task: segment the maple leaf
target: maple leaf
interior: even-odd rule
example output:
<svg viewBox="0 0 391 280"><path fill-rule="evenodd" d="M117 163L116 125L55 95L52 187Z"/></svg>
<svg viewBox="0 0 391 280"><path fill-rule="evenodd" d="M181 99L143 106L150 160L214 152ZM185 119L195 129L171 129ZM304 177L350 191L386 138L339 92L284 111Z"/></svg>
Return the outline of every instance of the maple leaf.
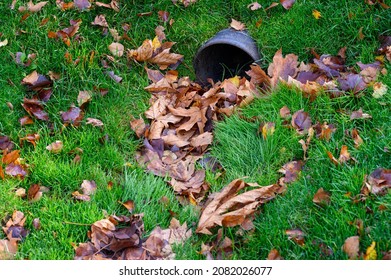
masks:
<svg viewBox="0 0 391 280"><path fill-rule="evenodd" d="M10 163L10 164L6 166L5 170L5 174L9 175L10 176L19 178L23 179L27 174L27 173L22 165L15 163Z"/></svg>
<svg viewBox="0 0 391 280"><path fill-rule="evenodd" d="M34 202L39 200L42 196L41 186L38 184L35 184L31 185L27 192L27 197L30 202Z"/></svg>
<svg viewBox="0 0 391 280"><path fill-rule="evenodd" d="M139 119L135 119L130 122L131 127L132 129L136 134L138 138L139 138L143 137L146 130L146 125L143 119L141 118Z"/></svg>
<svg viewBox="0 0 391 280"><path fill-rule="evenodd" d="M234 19L231 19L230 27L238 31L242 31L246 29L246 25L241 22Z"/></svg>
<svg viewBox="0 0 391 280"><path fill-rule="evenodd" d="M6 150L11 151L13 149L14 145L11 140L8 136L0 136L0 150Z"/></svg>
<svg viewBox="0 0 391 280"><path fill-rule="evenodd" d="M282 168L278 171L285 175L284 179L284 183L290 183L296 181L299 175L304 164L304 162L302 161L290 161L282 166Z"/></svg>
<svg viewBox="0 0 391 280"><path fill-rule="evenodd" d="M273 62L269 65L268 70L268 74L271 78L270 82L272 87L275 87L280 80L288 81L288 76L294 77L298 71L297 67L298 63L298 58L297 56L293 54L289 54L284 58L282 55L282 49L279 49L275 54L273 58Z"/></svg>
<svg viewBox="0 0 391 280"><path fill-rule="evenodd" d="M357 148L358 148L362 145L364 141L363 140L358 133L357 129L355 128L353 129L352 130L351 135L354 141L356 149Z"/></svg>
<svg viewBox="0 0 391 280"><path fill-rule="evenodd" d="M101 14L102 15L97 15L94 20L94 21L90 23L93 25L101 26L103 27L107 27L105 28L109 27L105 17L105 15Z"/></svg>
<svg viewBox="0 0 391 280"><path fill-rule="evenodd" d="M287 118L291 116L291 113L289 108L286 105L282 107L279 111L281 118Z"/></svg>
<svg viewBox="0 0 391 280"><path fill-rule="evenodd" d="M391 187L391 169L377 168L379 169L374 170L368 177L368 179L366 183L366 186L372 194L383 195L387 193L388 189L390 189Z"/></svg>
<svg viewBox="0 0 391 280"><path fill-rule="evenodd" d="M256 210L258 206L274 198L279 186L275 185L271 185L269 186L256 188L239 194L239 192L250 185L239 179L238 179L233 181L225 187L220 192L210 195L211 198L202 211L196 231L197 233L212 234L210 230L216 226L222 226L231 227L242 224L248 216L252 215Z"/></svg>
<svg viewBox="0 0 391 280"><path fill-rule="evenodd" d="M345 240L343 247L342 245L342 250L348 255L349 259L357 259L359 255L359 236L351 236Z"/></svg>

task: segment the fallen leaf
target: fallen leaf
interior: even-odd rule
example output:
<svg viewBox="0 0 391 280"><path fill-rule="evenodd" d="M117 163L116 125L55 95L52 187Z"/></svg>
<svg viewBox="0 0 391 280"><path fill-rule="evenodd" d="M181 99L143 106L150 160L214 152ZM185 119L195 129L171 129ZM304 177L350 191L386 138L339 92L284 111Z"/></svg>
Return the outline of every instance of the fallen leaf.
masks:
<svg viewBox="0 0 391 280"><path fill-rule="evenodd" d="M59 140L56 141L50 144L45 148L52 153L60 153L62 151L63 147L63 142Z"/></svg>
<svg viewBox="0 0 391 280"><path fill-rule="evenodd" d="M331 140L332 132L333 134L336 130L335 126L332 124L327 124L325 121L321 126L318 122L317 124L313 126L313 128L316 133L317 138L326 140L327 141Z"/></svg>
<svg viewBox="0 0 391 280"><path fill-rule="evenodd" d="M313 17L317 20L318 20L322 17L321 13L317 10L313 10L312 13Z"/></svg>
<svg viewBox="0 0 391 280"><path fill-rule="evenodd" d="M61 118L64 124L68 125L69 124L70 124L76 127L80 125L84 115L83 111L78 107L77 107L72 104L70 108L65 112L61 112Z"/></svg>
<svg viewBox="0 0 391 280"><path fill-rule="evenodd" d="M249 8L253 11L256 10L257 10L263 7L257 2L254 2L250 4L246 7Z"/></svg>
<svg viewBox="0 0 391 280"><path fill-rule="evenodd" d="M287 234L288 238L288 239L293 241L297 244L301 246L304 246L305 241L304 239L305 235L303 231L299 229L289 229L291 230L286 230L285 233Z"/></svg>
<svg viewBox="0 0 391 280"><path fill-rule="evenodd" d="M41 228L41 223L39 218L34 218L32 224L33 226L36 230L40 230Z"/></svg>
<svg viewBox="0 0 391 280"><path fill-rule="evenodd" d="M2 162L5 164L9 164L15 162L20 156L20 150L14 150L8 153L3 154Z"/></svg>
<svg viewBox="0 0 391 280"><path fill-rule="evenodd" d="M115 81L115 82L120 83L122 82L122 77L119 76L114 74L114 71L106 71L106 73L109 77Z"/></svg>
<svg viewBox="0 0 391 280"><path fill-rule="evenodd" d="M128 209L129 212L132 213L135 207L134 201L132 200L128 200L124 202L122 203L123 202L119 202L127 209Z"/></svg>
<svg viewBox="0 0 391 280"><path fill-rule="evenodd" d="M291 113L288 107L286 105L282 107L279 112L280 112L281 119L282 118L289 118L291 115Z"/></svg>
<svg viewBox="0 0 391 280"><path fill-rule="evenodd" d="M169 21L170 12L169 14L169 12L160 10L159 12L158 10L158 15L159 19L163 21L165 23Z"/></svg>
<svg viewBox="0 0 391 280"><path fill-rule="evenodd" d="M363 143L364 142L362 138L360 136L357 129L355 128L353 129L352 130L351 135L353 139L355 144L355 148L359 148Z"/></svg>
<svg viewBox="0 0 391 280"><path fill-rule="evenodd" d="M101 120L93 118L87 118L87 120L86 124L89 124L95 127L99 127L104 126L104 124Z"/></svg>
<svg viewBox="0 0 391 280"><path fill-rule="evenodd" d="M364 256L364 260L376 260L377 258L377 253L375 248L376 244L376 243L374 240L369 247L368 247Z"/></svg>
<svg viewBox="0 0 391 280"><path fill-rule="evenodd" d="M275 87L280 80L288 81L289 76L294 77L299 69L297 68L298 62L298 57L293 54L289 54L284 58L282 54L282 49L279 49L275 54L273 58L273 62L269 65L268 70L268 74L271 78L270 82L272 87Z"/></svg>
<svg viewBox="0 0 391 280"><path fill-rule="evenodd" d="M211 144L213 140L213 134L210 132L205 132L195 137L192 137L191 142L190 140L190 145L194 147L199 147L206 146Z"/></svg>
<svg viewBox="0 0 391 280"><path fill-rule="evenodd" d="M251 69L245 72L251 78L250 82L255 84L258 85L265 84L266 86L270 86L270 79L268 75L265 72L258 64L254 65L255 64L251 64L250 67Z"/></svg>
<svg viewBox="0 0 391 280"><path fill-rule="evenodd" d="M82 194L78 191L74 191L73 193L72 191L72 197L77 200L86 201L90 201L91 199L92 198L88 195L84 194Z"/></svg>
<svg viewBox="0 0 391 280"><path fill-rule="evenodd" d="M130 125L132 129L136 134L138 138L142 138L143 137L146 130L146 125L143 119L141 118L139 119L135 119L130 122Z"/></svg>
<svg viewBox="0 0 391 280"><path fill-rule="evenodd" d="M280 4L276 2L272 2L269 7L268 7L264 10L266 11L279 5Z"/></svg>
<svg viewBox="0 0 391 280"><path fill-rule="evenodd" d="M28 11L33 12L37 12L41 10L47 3L47 1L40 2L36 4L33 4L32 0L30 0L27 4Z"/></svg>
<svg viewBox="0 0 391 280"><path fill-rule="evenodd" d="M372 118L372 116L366 113L363 113L363 111L361 107L358 111L353 111L350 116L350 120L357 119L365 119Z"/></svg>
<svg viewBox="0 0 391 280"><path fill-rule="evenodd" d="M30 186L27 192L27 195L28 201L33 202L35 202L39 200L42 196L42 192L39 184L34 184Z"/></svg>
<svg viewBox="0 0 391 280"><path fill-rule="evenodd" d="M373 92L372 96L375 98L380 98L386 94L388 90L388 86L380 82L377 82L373 84Z"/></svg>
<svg viewBox="0 0 391 280"><path fill-rule="evenodd" d="M270 136L274 134L275 128L275 123L273 122L267 122L265 123L260 125L260 126L259 130L261 131L263 139L266 140L268 136Z"/></svg>
<svg viewBox="0 0 391 280"><path fill-rule="evenodd" d="M219 192L211 195L211 200L206 203L205 207L202 211L196 231L197 233L212 234L210 230L216 226L220 226L231 227L242 224L248 216L253 214L256 210L258 206L274 198L279 186L275 185L271 185L269 186L256 188L239 194L239 192L250 185L241 180L238 179L233 181Z"/></svg>
<svg viewBox="0 0 391 280"><path fill-rule="evenodd" d="M351 236L345 240L343 247L342 245L342 250L348 255L349 259L357 259L359 255L359 236Z"/></svg>
<svg viewBox="0 0 391 280"><path fill-rule="evenodd" d="M35 147L36 147L36 140L37 142L40 138L40 135L36 133L32 134L28 134L24 137L20 138L20 142L22 143L22 141L26 141L30 143Z"/></svg>
<svg viewBox="0 0 391 280"><path fill-rule="evenodd" d="M331 194L327 191L326 192L323 188L319 188L315 194L313 198L313 202L318 205L328 205L330 202L330 198Z"/></svg>
<svg viewBox="0 0 391 280"><path fill-rule="evenodd" d="M26 195L26 189L22 188L18 188L15 192L15 195L21 198L24 198Z"/></svg>
<svg viewBox="0 0 391 280"><path fill-rule="evenodd" d="M6 150L11 151L13 149L14 145L11 140L8 136L0 136L0 150Z"/></svg>
<svg viewBox="0 0 391 280"><path fill-rule="evenodd" d="M241 22L234 19L230 19L232 20L230 26L232 28L238 31L242 31L246 29L245 23L244 25L242 22Z"/></svg>
<svg viewBox="0 0 391 280"><path fill-rule="evenodd" d="M22 165L13 163L7 165L5 169L5 174L10 175L8 176L16 177L22 179L27 175L27 173Z"/></svg>
<svg viewBox="0 0 391 280"><path fill-rule="evenodd" d="M18 249L17 240L15 239L8 240L2 239L0 241L0 260L9 260L13 259Z"/></svg>
<svg viewBox="0 0 391 280"><path fill-rule="evenodd" d="M368 179L366 183L366 187L368 188L371 193L378 195L383 195L387 193L388 189L390 189L391 187L391 169L378 168L372 172L368 177Z"/></svg>
<svg viewBox="0 0 391 280"><path fill-rule="evenodd" d="M92 100L92 96L91 92L87 91L79 91L78 97L77 98L77 102L80 108L80 109L84 110L84 109L88 103Z"/></svg>
<svg viewBox="0 0 391 280"><path fill-rule="evenodd" d="M293 182L297 180L300 173L304 164L304 162L302 161L291 161L283 165L283 167L278 171L285 175L284 180L285 183L289 183Z"/></svg>
<svg viewBox="0 0 391 280"><path fill-rule="evenodd" d="M92 181L87 180L83 180L83 181L80 188L84 195L91 195L95 193L97 188L95 181L91 180Z"/></svg>
<svg viewBox="0 0 391 280"><path fill-rule="evenodd" d="M272 249L269 253L267 259L268 260L283 260L283 259L280 254L278 250L276 249Z"/></svg>
<svg viewBox="0 0 391 280"><path fill-rule="evenodd" d="M4 46L8 45L8 40L6 39L2 41L0 41L0 47L4 47Z"/></svg>
<svg viewBox="0 0 391 280"><path fill-rule="evenodd" d="M48 114L44 111L43 107L42 102L36 99L30 99L24 98L22 105L22 106L26 111L28 113L36 118L40 120L47 121L49 120L49 118Z"/></svg>
<svg viewBox="0 0 391 280"><path fill-rule="evenodd" d="M124 52L124 47L121 43L117 43L113 42L115 43L111 43L108 47L111 53L115 56L119 57L123 56Z"/></svg>
<svg viewBox="0 0 391 280"><path fill-rule="evenodd" d="M19 119L19 121L20 125L23 126L27 125L32 124L34 123L33 118L32 120L29 116L25 116Z"/></svg>
<svg viewBox="0 0 391 280"><path fill-rule="evenodd" d="M292 117L291 123L292 127L296 129L296 131L300 134L304 134L308 132L308 130L312 125L311 119L308 113L304 112L304 110L303 109L294 113Z"/></svg>
<svg viewBox="0 0 391 280"><path fill-rule="evenodd" d="M87 0L74 0L74 4L78 9L83 10L89 9L91 7L91 3Z"/></svg>
<svg viewBox="0 0 391 280"><path fill-rule="evenodd" d="M297 0L280 0L280 4L287 10L288 10L293 6L296 1Z"/></svg>
<svg viewBox="0 0 391 280"><path fill-rule="evenodd" d="M102 15L97 15L94 20L91 24L94 25L100 26L108 28L109 27L105 17L105 15L101 14Z"/></svg>
<svg viewBox="0 0 391 280"><path fill-rule="evenodd" d="M349 152L348 151L348 147L345 145L344 144L341 148L340 155L338 160L340 163L344 163L350 160L351 157Z"/></svg>

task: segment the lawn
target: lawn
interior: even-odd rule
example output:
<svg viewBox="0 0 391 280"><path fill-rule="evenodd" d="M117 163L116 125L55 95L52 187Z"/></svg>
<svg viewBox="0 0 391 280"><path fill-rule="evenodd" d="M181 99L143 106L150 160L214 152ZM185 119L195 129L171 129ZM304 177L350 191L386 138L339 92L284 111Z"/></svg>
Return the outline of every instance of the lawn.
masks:
<svg viewBox="0 0 391 280"><path fill-rule="evenodd" d="M94 4L88 9L60 9L61 1L51 0L37 12L17 11L29 1L18 1L12 10L10 0L0 2L0 42L8 41L0 49L0 137L8 137L19 154L13 164L21 164L28 173L24 176L0 175L0 219L4 228L15 210L24 213L26 220L22 228L29 232L18 244L14 259L61 260L74 259L77 245L90 241L92 224L111 215L119 217L131 215L123 203L133 201L132 214L143 214L144 230L141 237L145 240L156 227L167 229L173 217L186 224L193 234L180 245L172 245L176 259L195 260L208 258L247 259L266 259L273 248L277 250L282 258L303 260L364 258L368 247L375 243L376 259L391 258L391 198L389 177L391 165L391 64L384 54L376 53L380 46L379 36L391 36L389 1L315 1L297 0L289 10L280 5L267 9L273 1L258 1L262 8L251 11L248 0L198 0L186 7L178 1L175 5L171 0L145 1L119 1L119 11ZM150 106L151 93L144 89L151 84L145 68L160 70L157 65L133 60L126 55L117 58L107 47L116 40L108 28L91 24L98 15L104 15L110 29L115 29L122 37L119 41L126 49L137 49L144 41L155 37L155 27L162 25L168 41L176 42L170 51L183 55L183 62L177 67L178 77L196 78L192 64L194 55L204 42L229 25L233 18L245 24L249 34L256 40L261 56L259 64L266 72L279 48L283 55L296 54L299 62L311 63L316 55L329 54L335 57L341 48L346 47L346 65L350 72L360 72L357 62L368 64L380 60L382 72L358 93L352 89L333 97L326 90L318 90L314 96L308 97L298 88L283 82L260 94L247 106L238 107L231 116L220 115L213 125L213 142L201 156L214 159L222 166L217 170L210 165L205 166L205 182L209 187L206 194L197 201L173 191L169 176L156 176L136 160L136 153L144 149L145 144L131 128L130 121L141 118L149 122L144 114ZM296 179L286 184L286 190L258 207L252 216L253 226L246 231L241 226L212 228L211 235L196 232L199 220L209 194L218 192L235 179L264 186L275 184L283 175L279 169L292 160L305 162ZM32 116L33 124L22 125L19 119L29 115L22 105L37 92L28 89L21 81L34 70L48 78L50 72L60 74L52 82L50 99L43 105L49 121ZM301 109L309 115L313 125L327 123L336 129L328 137L310 136L291 127L292 115ZM363 185L377 168L388 170L385 190L382 194L363 193ZM83 181L95 182L97 191L86 201L76 199L75 191L79 191ZM64 114L74 105L83 108L83 119L64 126ZM358 235L360 253L352 257L342 249L345 239ZM57 31L75 25L79 28L74 36L58 38ZM314 203L314 196L321 187L330 195L326 203ZM389 89L380 99L373 96L375 82ZM59 140L63 146L58 152L48 151L47 146ZM42 196L34 200L33 184L41 186ZM103 127L87 124L87 117L103 121ZM346 145L350 158L339 160L341 150ZM88 91L88 102L78 101L80 91ZM262 133L262 125L273 122L273 131ZM360 110L371 117L352 118L351 114ZM171 22L159 16L159 11L168 11ZM38 133L39 139L30 142L22 139ZM291 116L281 115L280 108L289 107ZM118 83L108 75L109 71L123 79ZM352 135L354 129L362 140L358 145ZM204 160L195 163L197 171L204 168ZM6 232L0 231L0 240L7 240ZM3 159L0 170L7 171L7 164ZM300 140L308 141L304 152ZM296 236L288 236L289 230L296 230ZM328 153L335 156L337 163L330 160ZM321 18L315 18L314 11L320 11ZM39 226L32 221L37 218L41 221ZM19 196L25 189L26 197Z"/></svg>

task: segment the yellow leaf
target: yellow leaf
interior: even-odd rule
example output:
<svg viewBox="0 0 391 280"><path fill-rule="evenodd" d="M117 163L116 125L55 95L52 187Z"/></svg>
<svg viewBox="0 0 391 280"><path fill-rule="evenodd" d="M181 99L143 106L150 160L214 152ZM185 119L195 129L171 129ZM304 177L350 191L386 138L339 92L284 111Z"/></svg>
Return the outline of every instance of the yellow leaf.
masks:
<svg viewBox="0 0 391 280"><path fill-rule="evenodd" d="M233 83L236 87L239 87L240 81L238 76L234 76L234 77L228 79L229 81Z"/></svg>
<svg viewBox="0 0 391 280"><path fill-rule="evenodd" d="M377 258L377 253L375 249L376 243L374 240L369 247L368 247L364 256L364 260L376 260Z"/></svg>
<svg viewBox="0 0 391 280"><path fill-rule="evenodd" d="M318 20L322 17L321 13L317 10L313 10L312 14L314 17L314 18Z"/></svg>
<svg viewBox="0 0 391 280"><path fill-rule="evenodd" d="M156 35L152 42L153 51L155 51L161 47L161 43L158 38Z"/></svg>

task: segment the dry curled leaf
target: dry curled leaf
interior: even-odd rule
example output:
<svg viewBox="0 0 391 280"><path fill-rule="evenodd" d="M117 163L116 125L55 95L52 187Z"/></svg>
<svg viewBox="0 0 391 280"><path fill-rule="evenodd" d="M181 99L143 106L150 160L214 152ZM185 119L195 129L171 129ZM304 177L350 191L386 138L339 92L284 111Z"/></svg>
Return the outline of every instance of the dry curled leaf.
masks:
<svg viewBox="0 0 391 280"><path fill-rule="evenodd" d="M115 43L111 43L108 47L111 53L115 56L119 57L123 56L124 52L124 46L120 43L113 42Z"/></svg>
<svg viewBox="0 0 391 280"><path fill-rule="evenodd" d="M255 212L258 206L274 198L279 186L275 185L265 186L267 187L261 187L240 193L239 192L250 186L250 185L241 180L238 179L233 181L225 187L219 192L211 195L211 199L207 203L201 214L196 232L199 233L212 234L210 230L216 226L222 226L231 227L240 225L251 215Z"/></svg>
<svg viewBox="0 0 391 280"><path fill-rule="evenodd" d="M376 246L376 242L374 240L369 247L368 247L364 256L364 260L376 260L377 258Z"/></svg>
<svg viewBox="0 0 391 280"><path fill-rule="evenodd" d="M293 6L296 1L297 0L280 0L280 4L287 10L288 10Z"/></svg>
<svg viewBox="0 0 391 280"><path fill-rule="evenodd" d="M87 120L86 124L89 124L95 127L99 127L104 126L104 124L101 120L94 118L87 118Z"/></svg>
<svg viewBox="0 0 391 280"><path fill-rule="evenodd" d="M289 239L293 241L297 244L301 246L303 246L305 242L304 238L305 236L304 232L302 230L298 229L289 229L291 230L286 230L285 233L287 234L288 238Z"/></svg>
<svg viewBox="0 0 391 280"><path fill-rule="evenodd" d="M254 2L250 4L246 7L248 8L252 10L252 11L257 10L263 7L257 2Z"/></svg>
<svg viewBox="0 0 391 280"><path fill-rule="evenodd" d="M360 136L357 129L355 128L353 129L352 130L351 135L353 139L355 144L355 148L359 148L364 142L362 138Z"/></svg>
<svg viewBox="0 0 391 280"><path fill-rule="evenodd" d="M32 0L31 0L27 3L27 7L28 11L33 12L31 13L39 12L48 2L49 1L38 2L40 3L33 4Z"/></svg>
<svg viewBox="0 0 391 280"><path fill-rule="evenodd" d="M300 110L296 112L292 115L292 117L291 124L293 128L295 128L298 133L301 134L305 134L312 125L311 119L308 113L304 112L304 110Z"/></svg>
<svg viewBox="0 0 391 280"><path fill-rule="evenodd" d="M377 168L379 169L374 170L368 177L367 181L365 184L368 189L371 193L379 195L383 195L386 194L391 187L391 169Z"/></svg>
<svg viewBox="0 0 391 280"><path fill-rule="evenodd" d="M84 115L83 111L78 107L77 107L72 104L68 111L64 112L61 113L61 118L64 124L66 125L70 124L76 127L80 125Z"/></svg>
<svg viewBox="0 0 391 280"><path fill-rule="evenodd" d="M289 77L294 77L298 70L297 65L298 67L298 57L293 54L289 54L284 58L282 54L282 49L279 49L275 54L273 58L273 62L269 65L268 70L268 74L271 78L270 82L272 87L276 86L280 80L287 81Z"/></svg>
<svg viewBox="0 0 391 280"><path fill-rule="evenodd" d="M269 253L267 259L268 260L283 260L283 259L280 254L278 250L276 249L272 249Z"/></svg>

